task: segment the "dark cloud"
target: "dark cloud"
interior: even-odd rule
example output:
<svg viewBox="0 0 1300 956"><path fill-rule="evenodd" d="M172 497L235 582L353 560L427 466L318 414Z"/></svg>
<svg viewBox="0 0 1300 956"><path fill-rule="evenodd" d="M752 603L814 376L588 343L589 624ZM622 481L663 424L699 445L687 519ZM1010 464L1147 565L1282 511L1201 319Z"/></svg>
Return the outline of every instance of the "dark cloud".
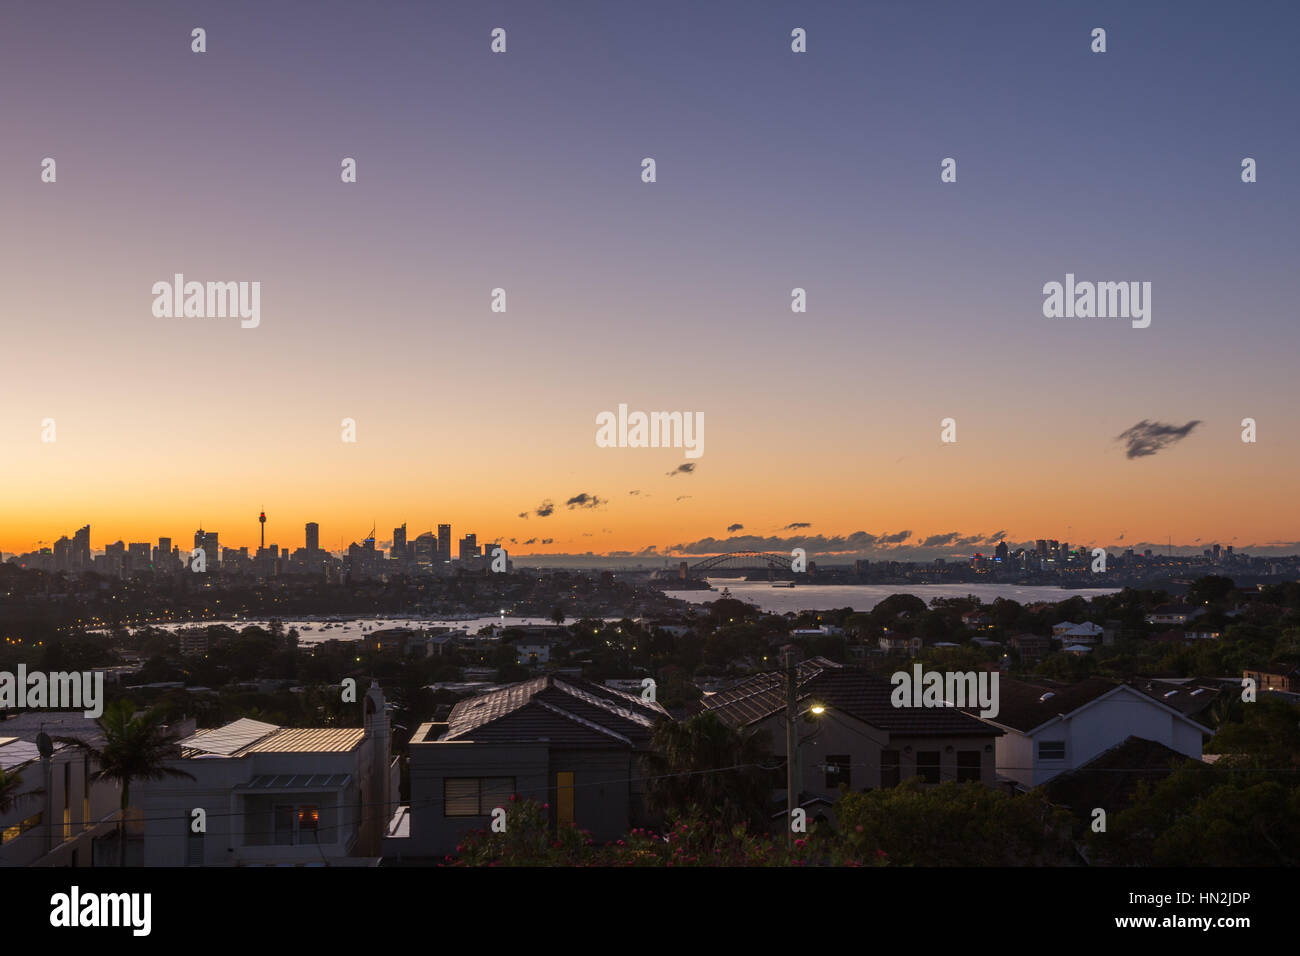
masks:
<svg viewBox="0 0 1300 956"><path fill-rule="evenodd" d="M1126 457L1130 459L1151 456L1186 437L1202 422L1198 420L1193 420L1181 426L1176 426L1158 422L1151 422L1144 419L1116 437L1115 441L1123 441L1127 444Z"/></svg>
<svg viewBox="0 0 1300 956"><path fill-rule="evenodd" d="M880 539L874 535L860 531L849 535L828 537L822 535L781 537L777 536L747 535L733 536L721 539L710 537L691 542L673 545L665 550L670 554L695 554L708 555L739 551L757 551L788 552L794 547L803 547L811 553L829 554L865 551L878 544Z"/></svg>
<svg viewBox="0 0 1300 956"><path fill-rule="evenodd" d="M523 542L525 546L532 545L537 543L538 539L535 537L527 540Z"/></svg>
<svg viewBox="0 0 1300 956"><path fill-rule="evenodd" d="M627 493L630 495L640 495L641 491L639 489L635 490L631 490Z"/></svg>
<svg viewBox="0 0 1300 956"><path fill-rule="evenodd" d="M537 508L534 513L541 517L547 517L553 514L555 508L554 504L550 499L546 499Z"/></svg>
<svg viewBox="0 0 1300 956"><path fill-rule="evenodd" d="M526 511L518 513L517 517L527 520L530 514Z"/></svg>
<svg viewBox="0 0 1300 956"><path fill-rule="evenodd" d="M921 547L937 547L951 545L958 539L958 532L949 532L942 534L932 535L924 539L921 544Z"/></svg>
<svg viewBox="0 0 1300 956"><path fill-rule="evenodd" d="M681 495L676 498L676 501L680 501L694 497L690 495Z"/></svg>
<svg viewBox="0 0 1300 956"><path fill-rule="evenodd" d="M906 531L901 531L891 535L884 535L879 538L879 542L883 544L899 544L906 540L912 536L912 532L908 530Z"/></svg>
<svg viewBox="0 0 1300 956"><path fill-rule="evenodd" d="M739 523L734 524L730 525L726 529L728 533L733 533L740 530L743 530L743 525Z"/></svg>
<svg viewBox="0 0 1300 956"><path fill-rule="evenodd" d="M781 529L784 531L801 529L810 527L812 523L806 522L793 522Z"/></svg>
<svg viewBox="0 0 1300 956"><path fill-rule="evenodd" d="M589 509L597 507L604 502L595 495L590 495L586 493L579 493L566 501L566 507L572 510L576 508Z"/></svg>
<svg viewBox="0 0 1300 956"><path fill-rule="evenodd" d="M545 538L541 540L541 544L545 545L549 545L553 543L554 539L552 538Z"/></svg>
<svg viewBox="0 0 1300 956"><path fill-rule="evenodd" d="M1007 536L1007 531L1001 530L992 535L988 539L988 543L995 544L1004 540Z"/></svg>
<svg viewBox="0 0 1300 956"><path fill-rule="evenodd" d="M668 476L674 476L680 474L689 474L693 473L696 467L695 463L688 462L680 465L675 469L667 473Z"/></svg>

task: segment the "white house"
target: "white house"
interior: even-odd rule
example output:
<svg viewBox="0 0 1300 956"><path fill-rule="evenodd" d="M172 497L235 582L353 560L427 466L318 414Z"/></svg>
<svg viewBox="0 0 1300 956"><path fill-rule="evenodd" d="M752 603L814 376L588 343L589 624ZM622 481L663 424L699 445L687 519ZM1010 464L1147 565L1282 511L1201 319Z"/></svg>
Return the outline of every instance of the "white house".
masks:
<svg viewBox="0 0 1300 956"><path fill-rule="evenodd" d="M6 776L20 780L10 811L0 814L0 867L25 866L92 866L99 855L101 863L116 862L115 850L103 847L97 855L95 842L115 831L121 791L114 783L93 779L99 765L72 745L54 742L52 737L73 737L93 745L102 740L96 722L78 712L25 712L0 723L0 765ZM48 759L43 759L37 737L43 732L51 739Z"/></svg>
<svg viewBox="0 0 1300 956"><path fill-rule="evenodd" d="M1026 788L1037 786L1066 771L1075 769L1131 736L1153 741L1200 760L1203 741L1212 731L1140 689L1095 678L1072 685L1039 685L1003 677L999 687L999 710L996 718L980 718L1006 732L996 741L996 772Z"/></svg>
<svg viewBox="0 0 1300 956"><path fill-rule="evenodd" d="M321 865L368 865L379 857L382 838L398 794L398 766L390 755L390 731L384 696L373 682L362 702L364 726L357 728L288 728L244 718L218 728L202 731L179 741L179 756L171 765L195 778L171 778L139 784L132 801L139 806L144 833L144 866Z"/></svg>
<svg viewBox="0 0 1300 956"><path fill-rule="evenodd" d="M1061 640L1066 643L1093 644L1100 641L1104 631L1102 626L1089 622L1078 624L1066 621L1053 626L1053 637Z"/></svg>
<svg viewBox="0 0 1300 956"><path fill-rule="evenodd" d="M551 642L530 642L515 645L517 656L517 663L525 666L548 663L550 659L550 653L552 646Z"/></svg>

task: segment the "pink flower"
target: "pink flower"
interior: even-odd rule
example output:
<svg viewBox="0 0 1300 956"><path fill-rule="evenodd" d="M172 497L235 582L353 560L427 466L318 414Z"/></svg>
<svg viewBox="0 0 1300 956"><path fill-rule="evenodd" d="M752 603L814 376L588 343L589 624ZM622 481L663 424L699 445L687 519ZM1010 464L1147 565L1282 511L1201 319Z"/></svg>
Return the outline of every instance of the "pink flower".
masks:
<svg viewBox="0 0 1300 956"><path fill-rule="evenodd" d="M549 809L549 803L544 803L543 806L544 809Z"/></svg>
<svg viewBox="0 0 1300 956"><path fill-rule="evenodd" d="M864 829L862 825L857 825L855 829L856 829L857 832L862 833Z"/></svg>

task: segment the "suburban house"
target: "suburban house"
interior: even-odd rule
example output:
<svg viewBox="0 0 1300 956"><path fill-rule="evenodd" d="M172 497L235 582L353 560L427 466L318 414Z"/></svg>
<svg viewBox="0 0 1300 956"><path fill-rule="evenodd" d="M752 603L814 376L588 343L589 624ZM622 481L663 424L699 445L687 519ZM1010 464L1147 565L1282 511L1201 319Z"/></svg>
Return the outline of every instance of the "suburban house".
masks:
<svg viewBox="0 0 1300 956"><path fill-rule="evenodd" d="M599 841L616 839L645 820L643 766L656 722L670 717L660 704L598 684L552 674L509 686L457 702L444 722L425 722L414 732L409 745L410 806L400 808L389 825L384 854L391 858L433 858L452 853L466 831L488 827L495 808L504 807L512 796L549 804L552 823L586 828Z"/></svg>
<svg viewBox="0 0 1300 956"><path fill-rule="evenodd" d="M1139 784L1144 781L1153 786L1173 772L1175 768L1191 762L1191 758L1162 744L1134 736L1130 736L1121 742L1097 755L1076 769L1059 774L1045 785L1046 796L1051 802L1067 809L1075 820L1075 835L1082 835L1093 821L1095 808L1102 808L1110 819L1132 806Z"/></svg>
<svg viewBox="0 0 1300 956"><path fill-rule="evenodd" d="M1291 693L1300 693L1300 667L1285 669L1260 669L1254 670L1248 669L1243 671L1243 679L1253 679L1258 689L1262 691L1277 691Z"/></svg>
<svg viewBox="0 0 1300 956"><path fill-rule="evenodd" d="M79 712L28 712L0 721L0 767L6 776L20 780L10 811L0 814L0 866L84 866L117 862L116 849L103 839L115 833L121 791L113 782L92 779L99 766L71 744L53 742L54 737L72 737L96 746L102 739L96 722ZM40 736L43 732L50 739L47 759L42 759Z"/></svg>
<svg viewBox="0 0 1300 956"><path fill-rule="evenodd" d="M172 778L135 784L132 799L143 821L145 866L374 865L380 854L381 840L398 794L398 768L390 753L390 728L384 695L374 682L363 699L363 727L289 728L246 718L180 739L174 766L195 778ZM202 810L203 830L195 833L196 810Z"/></svg>
<svg viewBox="0 0 1300 956"><path fill-rule="evenodd" d="M974 629L988 629L993 627L995 622L993 617L990 613L980 610L973 610L961 614L961 622L967 627Z"/></svg>
<svg viewBox="0 0 1300 956"><path fill-rule="evenodd" d="M950 780L980 782L995 786L994 744L1002 732L952 707L896 707L891 700L895 687L890 680L819 657L798 663L796 670L798 711L800 806L811 801L826 805L838 799L841 784L853 791L889 787L913 776L933 784ZM704 706L734 729L746 734L764 735L772 753L782 760L786 753L787 676L783 670L755 675L704 699ZM819 716L810 712L814 704L825 708ZM782 775L779 798L784 799L785 789Z"/></svg>
<svg viewBox="0 0 1300 956"><path fill-rule="evenodd" d="M1133 736L1158 743L1186 756L1201 759L1203 742L1211 730L1172 705L1134 686L1093 678L1071 685L1026 682L1003 677L1000 684L999 713L982 721L1005 732L996 742L997 774L1025 789L1040 785L1061 773L1081 767L1097 755ZM966 707L967 713L976 714L977 708Z"/></svg>
<svg viewBox="0 0 1300 956"><path fill-rule="evenodd" d="M1019 652L1021 661L1025 663L1031 663L1036 662L1047 656L1051 650L1051 639L1047 637L1025 633L1012 636L1007 643Z"/></svg>
<svg viewBox="0 0 1300 956"><path fill-rule="evenodd" d="M892 632L886 627L884 635L879 638L879 647L887 653L901 653L918 654L924 645L921 637Z"/></svg>
<svg viewBox="0 0 1300 956"><path fill-rule="evenodd" d="M552 643L548 641L530 641L526 643L519 643L514 645L519 665L532 666L549 663Z"/></svg>
<svg viewBox="0 0 1300 956"><path fill-rule="evenodd" d="M1153 624L1184 624L1205 613L1205 607L1179 604L1165 604L1157 607L1145 616L1146 623Z"/></svg>
<svg viewBox="0 0 1300 956"><path fill-rule="evenodd" d="M1078 624L1066 621L1053 626L1053 637L1060 640L1067 645L1092 645L1100 643L1104 630L1102 626L1089 622Z"/></svg>

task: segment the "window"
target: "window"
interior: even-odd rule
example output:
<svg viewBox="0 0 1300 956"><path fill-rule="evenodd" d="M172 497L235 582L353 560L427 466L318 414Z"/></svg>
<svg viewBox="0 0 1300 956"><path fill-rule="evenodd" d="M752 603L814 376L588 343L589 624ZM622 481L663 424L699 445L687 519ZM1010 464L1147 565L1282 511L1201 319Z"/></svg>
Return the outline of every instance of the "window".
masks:
<svg viewBox="0 0 1300 956"><path fill-rule="evenodd" d="M41 825L43 817L43 813L38 813L33 816L18 823L5 828L0 834L0 843L7 843L14 839L16 839L24 833Z"/></svg>
<svg viewBox="0 0 1300 956"><path fill-rule="evenodd" d="M91 789L91 764L89 756L85 756L83 760L83 796L82 800L83 820L83 828L89 828L92 826L90 797Z"/></svg>
<svg viewBox="0 0 1300 956"><path fill-rule="evenodd" d="M917 760L917 774L926 784L936 784L940 782L940 751L918 751L916 756Z"/></svg>
<svg viewBox="0 0 1300 956"><path fill-rule="evenodd" d="M959 751L957 755L957 782L971 781L980 782L982 778L981 771L982 767L980 751Z"/></svg>
<svg viewBox="0 0 1300 956"><path fill-rule="evenodd" d="M489 778L444 778L444 817L479 816L489 816L495 808L504 806L515 792L515 777L493 777Z"/></svg>
<svg viewBox="0 0 1300 956"><path fill-rule="evenodd" d="M1065 760L1065 741L1038 741L1038 756L1040 760Z"/></svg>
<svg viewBox="0 0 1300 956"><path fill-rule="evenodd" d="M284 804L273 807L274 845L311 845L319 842L319 809L317 805L291 805Z"/></svg>
<svg viewBox="0 0 1300 956"><path fill-rule="evenodd" d="M851 760L850 755L827 755L825 763L825 787L829 790L837 790L840 784L844 784L847 788L851 789Z"/></svg>
<svg viewBox="0 0 1300 956"><path fill-rule="evenodd" d="M887 749L881 751L881 788L887 788L897 786L900 781L900 755L898 750Z"/></svg>

